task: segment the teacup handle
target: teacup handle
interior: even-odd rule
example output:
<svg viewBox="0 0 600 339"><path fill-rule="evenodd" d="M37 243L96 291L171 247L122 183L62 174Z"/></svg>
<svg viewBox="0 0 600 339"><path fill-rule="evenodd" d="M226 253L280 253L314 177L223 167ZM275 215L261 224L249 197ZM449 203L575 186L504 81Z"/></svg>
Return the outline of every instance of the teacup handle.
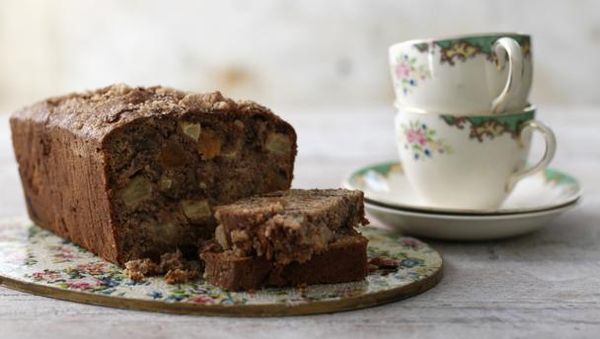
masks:
<svg viewBox="0 0 600 339"><path fill-rule="evenodd" d="M508 37L504 37L497 40L492 47L495 56L497 61L497 67L499 71L505 68L507 60L509 69L507 81L501 93L492 101L492 113L500 113L504 111L508 102L519 92L523 75L523 53L521 47L517 41ZM501 57L504 51L508 58Z"/></svg>
<svg viewBox="0 0 600 339"><path fill-rule="evenodd" d="M545 139L545 150L541 159L538 163L531 167L523 169L512 174L506 185L507 192L511 191L516 183L523 178L538 172L546 168L555 155L556 147L556 141L555 136L551 129L539 121L535 120L529 120L521 125L519 134L520 142L523 143L523 138L524 132L528 130L539 131Z"/></svg>

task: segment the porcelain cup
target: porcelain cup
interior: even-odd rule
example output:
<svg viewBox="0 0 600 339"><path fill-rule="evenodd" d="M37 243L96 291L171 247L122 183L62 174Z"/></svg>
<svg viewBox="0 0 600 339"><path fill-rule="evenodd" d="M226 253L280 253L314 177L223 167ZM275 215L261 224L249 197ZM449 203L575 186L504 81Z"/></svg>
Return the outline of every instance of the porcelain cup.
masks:
<svg viewBox="0 0 600 339"><path fill-rule="evenodd" d="M404 110L399 111L396 116L395 125L398 150L407 179L422 200L434 207L451 208L490 209L498 208L519 180L545 168L554 156L556 144L553 132L541 122L534 120L535 108L531 106L515 114L472 116L465 115L461 116L430 113L426 114ZM526 166L533 131L540 132L545 142L545 152L541 159L533 166Z"/></svg>
<svg viewBox="0 0 600 339"><path fill-rule="evenodd" d="M522 110L528 106L528 97L531 86L533 69L530 36L516 33L497 33L491 34L459 36L440 39L413 40L394 44L389 49L389 60L396 97L396 108L433 113L471 115L486 115L517 112Z"/></svg>

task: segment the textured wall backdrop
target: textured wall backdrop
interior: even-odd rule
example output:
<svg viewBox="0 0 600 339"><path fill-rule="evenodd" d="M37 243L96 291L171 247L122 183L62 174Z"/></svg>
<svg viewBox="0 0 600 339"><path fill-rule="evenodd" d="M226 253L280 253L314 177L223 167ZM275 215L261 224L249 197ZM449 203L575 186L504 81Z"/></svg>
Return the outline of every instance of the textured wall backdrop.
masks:
<svg viewBox="0 0 600 339"><path fill-rule="evenodd" d="M575 0L541 1L504 0L485 1L475 0L445 1L353 0L333 1L311 0L206 1L112 0L98 1L76 0L0 0L0 108L7 111L49 95L119 82L134 84L165 84L191 90L208 90L218 88L231 95L259 100L268 104L287 105L354 105L389 104L393 98L387 67L387 46L401 40L432 36L484 31L520 31L532 34L535 60L535 78L532 101L538 103L581 104L600 104L600 2Z"/></svg>

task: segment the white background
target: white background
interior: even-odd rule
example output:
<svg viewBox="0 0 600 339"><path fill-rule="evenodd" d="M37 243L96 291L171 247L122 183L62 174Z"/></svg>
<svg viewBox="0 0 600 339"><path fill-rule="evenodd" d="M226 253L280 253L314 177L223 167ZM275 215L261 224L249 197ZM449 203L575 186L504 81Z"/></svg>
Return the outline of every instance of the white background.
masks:
<svg viewBox="0 0 600 339"><path fill-rule="evenodd" d="M600 105L600 2L575 0L535 1L512 0L494 1L461 0L455 1L344 0L340 1L305 0L211 1L107 0L103 1L71 0L0 0L0 109L6 113L47 96L123 82L135 85L164 84L188 90L205 91L219 88L229 96L254 99L274 108L296 106L341 106L390 105L393 96L387 66L387 47L392 43L408 39L473 32L516 31L532 34L535 71L532 100L534 104Z"/></svg>

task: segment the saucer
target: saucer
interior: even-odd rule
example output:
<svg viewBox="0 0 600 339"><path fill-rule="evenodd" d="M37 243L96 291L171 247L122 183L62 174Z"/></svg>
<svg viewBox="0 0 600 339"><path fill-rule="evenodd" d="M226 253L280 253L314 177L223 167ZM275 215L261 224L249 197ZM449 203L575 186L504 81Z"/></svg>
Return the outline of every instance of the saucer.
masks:
<svg viewBox="0 0 600 339"><path fill-rule="evenodd" d="M431 213L470 215L493 215L527 213L554 209L574 203L581 195L581 188L576 179L566 173L553 169L547 169L538 173L525 178L518 182L513 191L498 209L470 209L444 208L429 205L421 200L412 188L404 174L401 163L397 162L386 162L366 166L356 170L346 177L342 184L344 188L362 190L365 195L365 202L397 210Z"/></svg>
<svg viewBox="0 0 600 339"><path fill-rule="evenodd" d="M532 232L545 226L548 222L562 213L577 206L577 201L551 209L532 212L509 214L483 215L469 215L432 213L412 211L391 208L375 204L365 203L366 211L387 226L407 234L424 237L446 240L479 241L506 238L520 235Z"/></svg>

